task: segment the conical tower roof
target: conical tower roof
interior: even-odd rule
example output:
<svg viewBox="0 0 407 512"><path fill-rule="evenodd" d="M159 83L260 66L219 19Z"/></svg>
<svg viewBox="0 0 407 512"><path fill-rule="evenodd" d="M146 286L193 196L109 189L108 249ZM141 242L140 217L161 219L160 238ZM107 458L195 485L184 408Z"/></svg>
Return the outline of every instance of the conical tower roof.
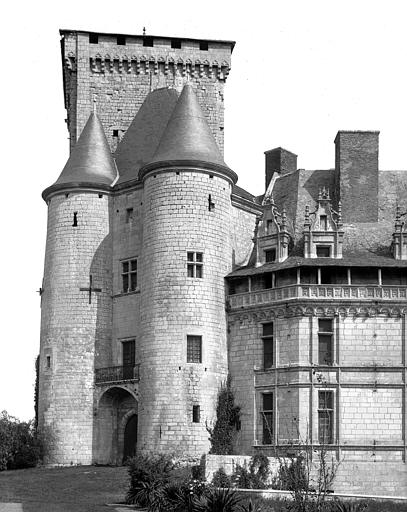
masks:
<svg viewBox="0 0 407 512"><path fill-rule="evenodd" d="M214 169L227 174L235 183L238 177L225 163L205 116L202 111L192 87L187 83L183 89L153 157L143 169L141 175L148 171L162 166L175 165L195 165L206 168Z"/></svg>
<svg viewBox="0 0 407 512"><path fill-rule="evenodd" d="M68 160L59 177L55 183L45 191L43 195L47 192L52 191L62 185L79 185L84 184L89 185L106 185L110 186L117 177L117 172L101 122L96 113L92 113L89 118L76 144L72 150Z"/></svg>

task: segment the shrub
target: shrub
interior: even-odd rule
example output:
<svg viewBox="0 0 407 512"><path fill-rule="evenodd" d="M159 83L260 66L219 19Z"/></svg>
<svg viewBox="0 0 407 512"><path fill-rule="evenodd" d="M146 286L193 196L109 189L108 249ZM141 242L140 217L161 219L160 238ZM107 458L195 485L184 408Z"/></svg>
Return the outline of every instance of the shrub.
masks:
<svg viewBox="0 0 407 512"><path fill-rule="evenodd" d="M6 411L2 411L0 418L0 470L27 468L36 466L42 457L43 453L43 440L34 427L34 421L22 422L11 416Z"/></svg>
<svg viewBox="0 0 407 512"><path fill-rule="evenodd" d="M237 465L232 477L233 484L243 489L264 489L269 487L268 479L269 477L269 460L264 454L257 454L252 457L248 468Z"/></svg>
<svg viewBox="0 0 407 512"><path fill-rule="evenodd" d="M226 474L224 469L221 467L213 474L212 483L213 486L218 487L230 487L231 485L231 478Z"/></svg>
<svg viewBox="0 0 407 512"><path fill-rule="evenodd" d="M230 376L228 376L226 382L221 387L218 394L216 410L216 415L217 419L213 428L206 427L210 435L211 448L209 454L228 455L233 453L233 438L239 421L240 407L235 405L234 400L234 394L232 389Z"/></svg>
<svg viewBox="0 0 407 512"><path fill-rule="evenodd" d="M241 497L234 491L229 488L228 489L212 488L208 488L201 499L196 503L194 512L235 512L237 506L241 500Z"/></svg>
<svg viewBox="0 0 407 512"><path fill-rule="evenodd" d="M163 454L139 454L127 461L130 486L126 496L126 502L130 504L136 504L147 507L150 511L159 510L165 499L165 485L169 483L171 474L176 467L171 456Z"/></svg>

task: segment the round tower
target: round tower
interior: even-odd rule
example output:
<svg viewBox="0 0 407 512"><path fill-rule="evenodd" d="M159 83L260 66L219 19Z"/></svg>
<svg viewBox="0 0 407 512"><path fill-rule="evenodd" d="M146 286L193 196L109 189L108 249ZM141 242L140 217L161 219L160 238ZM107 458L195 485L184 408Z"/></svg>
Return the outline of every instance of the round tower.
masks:
<svg viewBox="0 0 407 512"><path fill-rule="evenodd" d="M91 464L92 458L94 399L94 368L109 365L111 338L111 283L112 255L110 227L110 216L111 186L117 174L102 126L96 114L92 113L57 182L42 193L48 207L48 223L42 301L39 385L39 427L45 434L48 446L48 462L52 464Z"/></svg>
<svg viewBox="0 0 407 512"><path fill-rule="evenodd" d="M140 365L139 449L184 453L198 456L209 449L207 425L214 421L217 395L220 385L227 377L227 356L224 276L231 270L232 252L230 236L231 202L231 188L238 177L225 164L192 88L186 84L181 94L152 161L141 170L140 175L144 183L144 199L143 251L141 259L141 338L139 346Z"/></svg>

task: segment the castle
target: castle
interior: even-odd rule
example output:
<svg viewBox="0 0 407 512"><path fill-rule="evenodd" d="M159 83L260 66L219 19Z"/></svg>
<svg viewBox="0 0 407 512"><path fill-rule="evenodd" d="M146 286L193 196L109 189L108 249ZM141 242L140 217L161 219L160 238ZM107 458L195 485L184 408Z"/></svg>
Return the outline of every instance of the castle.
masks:
<svg viewBox="0 0 407 512"><path fill-rule="evenodd" d="M207 426L214 421L218 390L230 372L241 414L236 430L236 452L249 455L259 450L272 455L276 449L309 442L316 451L323 444L341 462L337 486L349 490L407 494L406 337L407 291L407 172L378 170L378 132L339 131L335 140L335 169L297 170L297 155L280 147L266 152L265 193L258 198L237 186L237 176L223 158L224 91L234 45L231 41L180 39L159 36L107 34L61 29L65 105L71 153L57 181L42 192L49 209L43 285L39 385L39 427L50 430L49 463L57 464L119 463L137 450L167 451L199 456L209 450Z"/></svg>

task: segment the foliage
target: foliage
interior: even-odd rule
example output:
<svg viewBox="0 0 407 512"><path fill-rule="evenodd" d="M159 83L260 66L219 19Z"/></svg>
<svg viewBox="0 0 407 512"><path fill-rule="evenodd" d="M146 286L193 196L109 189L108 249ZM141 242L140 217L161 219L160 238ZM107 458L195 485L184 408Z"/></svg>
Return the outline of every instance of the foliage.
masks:
<svg viewBox="0 0 407 512"><path fill-rule="evenodd" d="M263 512L263 508L258 502L250 500L249 498L249 503L240 505L239 510L239 512Z"/></svg>
<svg viewBox="0 0 407 512"><path fill-rule="evenodd" d="M169 483L171 474L175 468L175 464L171 456L163 454L148 454L138 454L127 462L130 481L130 487L126 496L126 502L130 504L137 504L141 506L146 506L150 511L159 510L159 508L165 498L165 493L164 489L165 485Z"/></svg>
<svg viewBox="0 0 407 512"><path fill-rule="evenodd" d="M203 496L206 488L203 482L196 480L191 480L182 484L170 484L165 487L167 506L166 510L170 510L173 512L195 512L197 501Z"/></svg>
<svg viewBox="0 0 407 512"><path fill-rule="evenodd" d="M204 494L195 506L194 512L235 512L237 506L241 500L241 498L237 492L229 488L208 488Z"/></svg>
<svg viewBox="0 0 407 512"><path fill-rule="evenodd" d="M258 453L252 457L248 468L237 465L235 470L232 476L232 480L235 486L244 489L264 489L269 487L269 459L263 454Z"/></svg>
<svg viewBox="0 0 407 512"><path fill-rule="evenodd" d="M218 394L216 410L216 421L213 428L207 427L210 437L211 448L209 453L221 455L229 455L233 453L233 440L236 428L239 423L240 407L235 405L234 393L232 389L230 374L225 382L222 384Z"/></svg>
<svg viewBox="0 0 407 512"><path fill-rule="evenodd" d="M6 411L2 411L0 418L0 470L11 469L18 469L22 468L35 467L43 456L43 440L34 427L34 421L25 422L21 422L17 419L9 415Z"/></svg>
<svg viewBox="0 0 407 512"><path fill-rule="evenodd" d="M220 467L213 475L212 481L212 485L216 487L230 487L231 485L231 479L225 472L224 468Z"/></svg>
<svg viewBox="0 0 407 512"><path fill-rule="evenodd" d="M334 503L335 509L334 507L335 512L362 512L366 510L368 506L369 505L365 502L360 502L340 501L336 501L332 503Z"/></svg>

